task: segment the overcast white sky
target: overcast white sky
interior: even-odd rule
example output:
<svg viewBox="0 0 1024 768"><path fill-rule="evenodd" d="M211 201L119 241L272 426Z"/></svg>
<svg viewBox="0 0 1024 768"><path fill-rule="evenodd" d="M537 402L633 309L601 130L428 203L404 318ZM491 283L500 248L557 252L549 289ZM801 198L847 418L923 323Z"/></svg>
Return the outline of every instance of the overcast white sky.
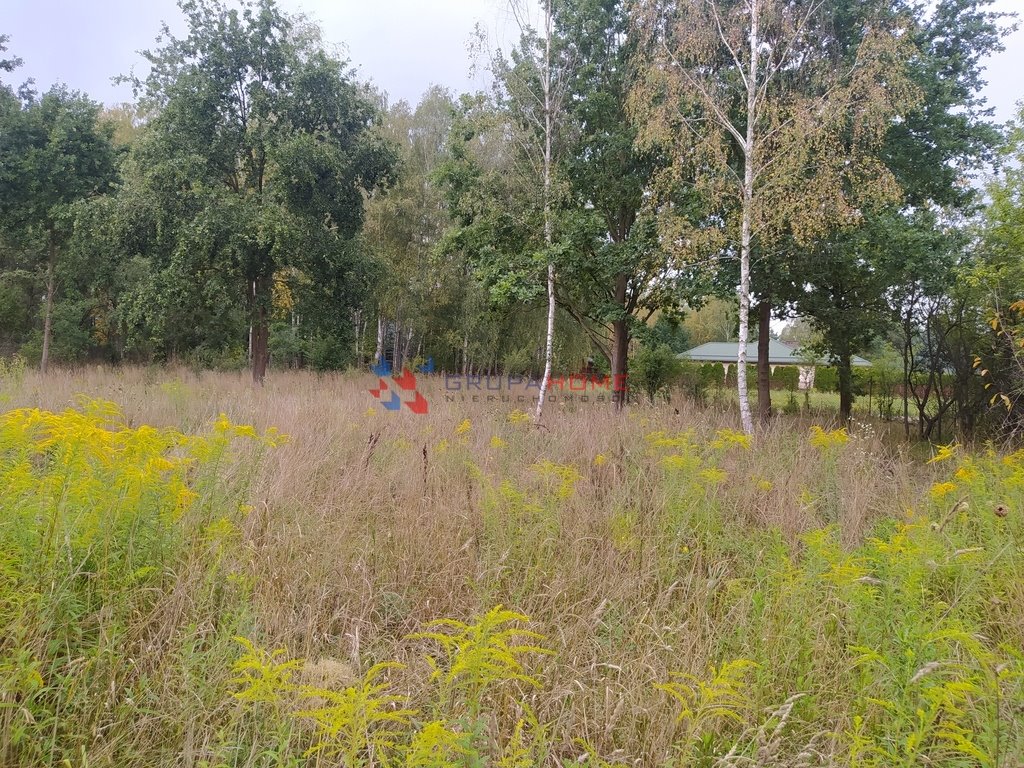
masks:
<svg viewBox="0 0 1024 768"><path fill-rule="evenodd" d="M430 84L442 84L457 92L484 86L481 76L471 80L467 44L477 23L498 36L509 36L507 0L278 0L285 10L303 12L320 22L328 42L341 46L362 75L389 93L392 101L403 99L414 103ZM144 65L137 51L151 46L163 20L179 31L183 30L175 0L0 0L0 34L10 34L10 52L24 59L24 66L8 79L17 82L32 76L43 91L58 80L108 104L131 99L130 88L111 85L110 77ZM1001 121L1011 118L1015 103L1024 97L1024 29L1006 40L1007 50L988 61L986 94ZM1024 13L1024 0L996 0L995 8Z"/></svg>

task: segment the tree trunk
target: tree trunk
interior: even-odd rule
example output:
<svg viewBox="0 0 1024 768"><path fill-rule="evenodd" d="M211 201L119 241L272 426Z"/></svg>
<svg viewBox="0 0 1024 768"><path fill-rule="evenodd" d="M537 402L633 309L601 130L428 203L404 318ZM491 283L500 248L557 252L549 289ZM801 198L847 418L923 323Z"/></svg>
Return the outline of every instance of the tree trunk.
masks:
<svg viewBox="0 0 1024 768"><path fill-rule="evenodd" d="M851 356L849 352L844 352L838 359L837 369L840 398L840 421L842 426L847 426L850 422L854 398L852 388L852 373Z"/></svg>
<svg viewBox="0 0 1024 768"><path fill-rule="evenodd" d="M544 97L544 110L545 126L543 167L544 239L546 247L550 250L553 240L551 203L552 163L552 114L551 47L552 23L551 0L545 2L545 60L542 81ZM553 344L555 316L555 266L550 261L547 266L547 288L548 308L546 334L544 371L534 418L537 423L541 421L544 403L552 370Z"/></svg>
<svg viewBox="0 0 1024 768"><path fill-rule="evenodd" d="M616 307L621 307L622 315L612 323L611 370L613 397L614 405L617 411L626 404L628 397L628 363L629 331L628 318L625 313L626 307L626 294L628 286L628 275L620 274L616 276L615 297Z"/></svg>
<svg viewBox="0 0 1024 768"><path fill-rule="evenodd" d="M770 420L772 414L771 401L771 387L769 355L771 308L770 297L764 296L758 304L758 341L757 374L758 409L758 419L763 425Z"/></svg>
<svg viewBox="0 0 1024 768"><path fill-rule="evenodd" d="M52 325L52 313L54 300L55 286L56 252L56 239L52 226L49 233L46 287L46 292L41 360L40 361L40 373L46 374L48 367L51 341Z"/></svg>
<svg viewBox="0 0 1024 768"><path fill-rule="evenodd" d="M905 438L909 441L910 435L909 412L909 403L911 379L911 367L910 363L911 359L911 346L912 342L909 309L904 320L903 359L903 414Z"/></svg>
<svg viewBox="0 0 1024 768"><path fill-rule="evenodd" d="M363 330L363 314L362 310L356 310L353 315L354 333L354 346L353 350L355 362L357 366L361 365L361 354L362 350L361 345Z"/></svg>
<svg viewBox="0 0 1024 768"><path fill-rule="evenodd" d="M555 300L555 269L554 264L549 263L547 281L548 307L546 335L544 369L537 406L534 416L535 422L539 423L542 417L543 406L552 372L553 344L556 305Z"/></svg>
<svg viewBox="0 0 1024 768"><path fill-rule="evenodd" d="M394 335L392 347L392 370L396 375L401 371L399 358L400 350L400 336L402 328L400 318L400 306L396 311L396 315L394 329Z"/></svg>
<svg viewBox="0 0 1024 768"><path fill-rule="evenodd" d="M269 309L271 302L271 282L261 277L256 279L253 284L252 348L252 375L253 383L262 386L265 380L269 359Z"/></svg>
<svg viewBox="0 0 1024 768"><path fill-rule="evenodd" d="M373 353L373 365L380 365L380 361L384 356L384 317L383 313L378 312L377 317L377 346Z"/></svg>
<svg viewBox="0 0 1024 768"><path fill-rule="evenodd" d="M743 149L744 157L744 177L742 193L742 210L739 299L739 333L737 357L737 387L743 431L749 435L754 432L747 387L747 346L749 335L750 286L750 267L752 232L754 176L755 127L757 106L759 46L759 9L757 0L752 0L750 7L751 18L750 47L750 57L746 85L747 92L746 131Z"/></svg>
<svg viewBox="0 0 1024 768"><path fill-rule="evenodd" d="M402 352L402 356L403 368L407 366L407 362L409 359L409 354L411 343L414 334L414 330L411 326L406 333L406 338Z"/></svg>

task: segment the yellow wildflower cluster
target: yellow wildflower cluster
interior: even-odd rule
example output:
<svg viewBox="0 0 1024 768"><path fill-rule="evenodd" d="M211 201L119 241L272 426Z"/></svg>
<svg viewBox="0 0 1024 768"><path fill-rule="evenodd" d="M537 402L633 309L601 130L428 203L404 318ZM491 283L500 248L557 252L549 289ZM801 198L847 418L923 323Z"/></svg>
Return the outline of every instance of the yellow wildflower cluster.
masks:
<svg viewBox="0 0 1024 768"><path fill-rule="evenodd" d="M679 471L692 471L697 469L701 464L700 458L692 454L671 454L662 458L660 463L664 468Z"/></svg>
<svg viewBox="0 0 1024 768"><path fill-rule="evenodd" d="M690 449L695 447L695 433L691 430L671 435L664 431L660 430L646 435L645 439L652 448Z"/></svg>
<svg viewBox="0 0 1024 768"><path fill-rule="evenodd" d="M950 445L938 446L938 452L926 463L931 464L942 462L950 459L954 457L957 451L957 444L948 444Z"/></svg>
<svg viewBox="0 0 1024 768"><path fill-rule="evenodd" d="M515 409L509 413L507 419L510 424L523 424L531 421L531 416L519 409Z"/></svg>
<svg viewBox="0 0 1024 768"><path fill-rule="evenodd" d="M420 711L410 706L408 696L394 692L394 675L409 672L405 664L389 660L374 665L361 678L344 688L298 684L307 666L302 659L289 659L286 649L264 650L242 637L235 638L244 650L232 666L233 697L248 707L269 705L281 715L312 722L313 740L305 755L327 757L331 763L348 766L367 765L366 755L373 755L378 765L425 767L489 764L483 754L492 747L479 744L472 731L459 726L457 719L464 719L463 708L475 716L482 709L488 689L515 683L519 686L539 687L541 683L526 670L525 659L528 655L551 655L542 634L517 626L529 618L498 605L471 624L446 618L428 623L424 630L406 638L434 646L424 657L436 698L431 709L434 719L418 718ZM503 758L496 765L530 766L534 763L504 760L509 753L527 754L523 725L519 725L509 745L493 747ZM294 701L308 702L309 709L291 709Z"/></svg>
<svg viewBox="0 0 1024 768"><path fill-rule="evenodd" d="M82 399L79 408L56 413L35 409L19 409L0 415L0 445L2 449L0 484L6 491L0 512L4 517L13 516L23 518L22 533L46 538L43 547L53 543L59 534L85 545L102 531L108 535L122 525L129 526L141 517L155 515L175 520L198 499L189 482L192 467L222 458L234 438L248 438L273 446L286 439L273 429L260 436L252 427L233 424L222 414L205 437L187 436L175 430L148 426L130 427L116 405L107 401ZM40 519L49 521L45 527L39 524ZM55 529L67 526L63 533Z"/></svg>
<svg viewBox="0 0 1024 768"><path fill-rule="evenodd" d="M932 485L929 491L929 494L932 499L936 501L940 500L952 493L956 491L958 486L954 483L950 482L942 482Z"/></svg>
<svg viewBox="0 0 1024 768"><path fill-rule="evenodd" d="M710 467L700 471L699 475L701 479L710 485L718 485L724 482L728 476L726 472L716 467Z"/></svg>
<svg viewBox="0 0 1024 768"><path fill-rule="evenodd" d="M827 450L844 445L849 441L850 437L846 429L842 428L834 430L825 430L817 425L813 425L810 430L810 444L815 447L821 450Z"/></svg>
<svg viewBox="0 0 1024 768"><path fill-rule="evenodd" d="M716 433L716 437L711 443L711 447L718 450L726 449L734 446L749 450L752 445L752 437L745 433L730 429L721 429Z"/></svg>
<svg viewBox="0 0 1024 768"><path fill-rule="evenodd" d="M563 499L571 497L575 491L576 483L583 478L579 471L573 466L554 463L548 460L544 460L530 467L542 477L554 479L558 483L554 493L558 498Z"/></svg>

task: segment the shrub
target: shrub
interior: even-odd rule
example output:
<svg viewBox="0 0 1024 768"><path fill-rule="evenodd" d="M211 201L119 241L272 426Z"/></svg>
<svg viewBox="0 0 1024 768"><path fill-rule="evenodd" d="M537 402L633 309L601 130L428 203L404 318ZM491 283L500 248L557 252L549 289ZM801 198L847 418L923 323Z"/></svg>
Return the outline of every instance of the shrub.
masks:
<svg viewBox="0 0 1024 768"><path fill-rule="evenodd" d="M652 404L658 394L666 392L678 379L682 370L682 363L669 346L664 344L654 348L641 347L634 356L629 367L631 385L648 395L649 400Z"/></svg>

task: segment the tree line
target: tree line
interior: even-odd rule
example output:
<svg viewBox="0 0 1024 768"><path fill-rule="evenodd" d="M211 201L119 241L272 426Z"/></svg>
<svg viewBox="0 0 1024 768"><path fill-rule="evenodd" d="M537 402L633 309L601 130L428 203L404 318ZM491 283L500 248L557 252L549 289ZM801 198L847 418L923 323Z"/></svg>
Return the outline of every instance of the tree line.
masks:
<svg viewBox="0 0 1024 768"><path fill-rule="evenodd" d="M474 56L493 76L490 91L457 95L433 86L416 105L390 102L329 51L317 26L266 1L180 0L188 32L180 39L163 29L144 77L130 77L136 102L109 109L59 85L44 93L8 82L22 62L0 58L0 353L19 353L46 369L50 363L187 361L202 367L247 366L260 383L271 365L337 369L386 361L398 369L431 361L437 370L543 375L588 366L610 373L622 402L632 359L638 374L661 369L687 342L687 321L714 307L733 307L727 338L736 340L740 411L746 430L770 416L768 348L772 320L799 318L812 332L808 348L835 361L842 419L849 419L854 400L853 354L896 359L906 424L927 438L944 418L964 434L1019 431L1024 374L1024 219L1021 127L997 124L981 95L984 58L999 50L1013 21L991 10L989 0L583 0L511 3L521 36L505 51L480 34ZM757 339L756 408L748 395L746 340ZM0 57L12 43L0 36Z"/></svg>

